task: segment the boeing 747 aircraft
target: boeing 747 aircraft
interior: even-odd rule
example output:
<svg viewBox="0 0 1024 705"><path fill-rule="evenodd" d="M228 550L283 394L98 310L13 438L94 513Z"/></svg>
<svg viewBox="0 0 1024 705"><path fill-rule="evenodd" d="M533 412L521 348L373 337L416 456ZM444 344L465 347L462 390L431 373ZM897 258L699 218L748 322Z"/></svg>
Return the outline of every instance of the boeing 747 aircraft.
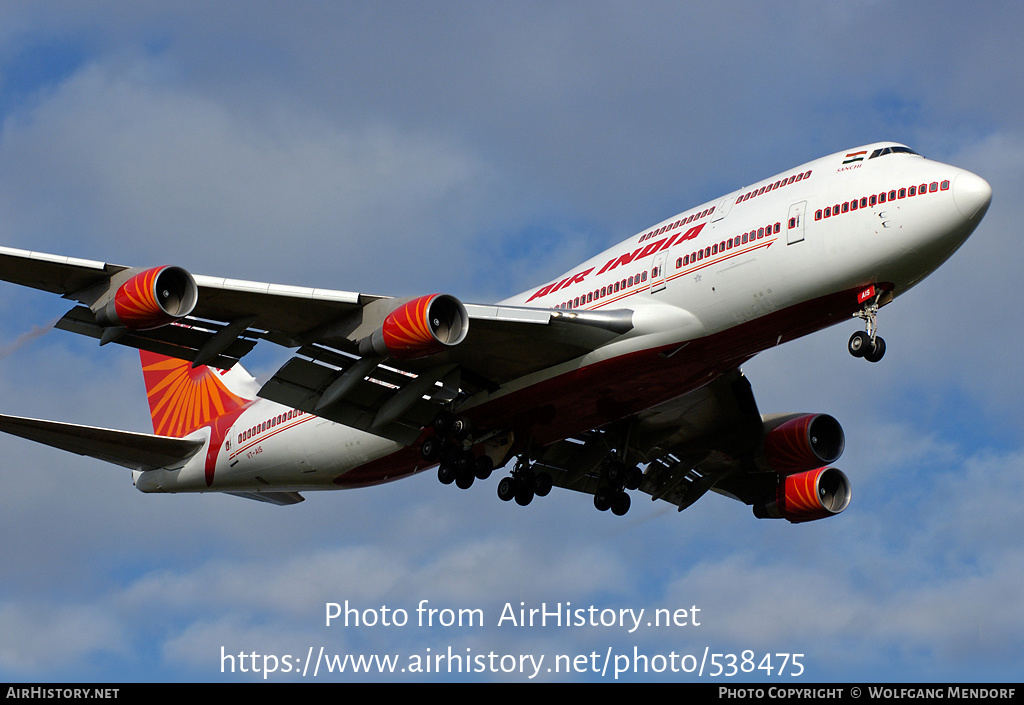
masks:
<svg viewBox="0 0 1024 705"><path fill-rule="evenodd" d="M466 488L504 466L512 469L497 485L498 497L525 505L557 486L592 495L596 508L624 515L635 492L685 508L710 490L751 505L754 515L800 522L836 515L850 504L850 481L833 465L845 448L842 426L830 415L813 413L761 414L740 366L760 351L856 317L864 323L849 339L849 354L877 363L886 351L878 326L879 311L944 263L976 228L989 207L991 188L975 174L922 157L904 145L885 142L845 150L790 169L659 222L544 284L496 304L469 304L445 293L403 298L196 276L176 266L130 267L0 247L0 278L78 301L56 327L140 350L155 434L136 433L0 415L0 430L130 468L135 486L143 492L221 492L279 504L300 503L304 491L353 488L392 481L436 466L440 481ZM290 349L295 353L262 388L237 364L260 340Z"/></svg>

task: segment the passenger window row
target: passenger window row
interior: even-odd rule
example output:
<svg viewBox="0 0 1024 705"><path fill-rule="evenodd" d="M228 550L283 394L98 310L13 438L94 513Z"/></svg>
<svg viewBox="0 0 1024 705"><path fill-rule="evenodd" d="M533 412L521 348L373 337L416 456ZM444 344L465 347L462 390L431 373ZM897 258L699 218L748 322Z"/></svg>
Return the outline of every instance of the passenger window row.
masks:
<svg viewBox="0 0 1024 705"><path fill-rule="evenodd" d="M573 309L602 299L613 294L623 291L647 281L647 271L643 272L624 278L620 281L616 281L614 284L600 288L569 300L555 306L556 309Z"/></svg>
<svg viewBox="0 0 1024 705"><path fill-rule="evenodd" d="M240 443L290 420L304 414L301 410L293 409L269 419L244 431L238 435L237 442Z"/></svg>
<svg viewBox="0 0 1024 705"><path fill-rule="evenodd" d="M945 180L919 184L879 193L816 210L815 215L816 221L874 206L891 201L949 190L950 186L950 180Z"/></svg>
<svg viewBox="0 0 1024 705"><path fill-rule="evenodd" d="M749 243L780 232L782 223L777 222L741 234L683 256L676 259L675 268L679 269L693 263L698 262L715 255Z"/></svg>
<svg viewBox="0 0 1024 705"><path fill-rule="evenodd" d="M812 170L798 174L795 174L785 178L746 193L738 197L735 202L737 204L783 187L808 178L812 175Z"/></svg>
<svg viewBox="0 0 1024 705"><path fill-rule="evenodd" d="M711 214L715 211L715 207L713 206L705 209L678 220L673 223L655 229L640 236L638 242L643 242L687 224L705 217Z"/></svg>

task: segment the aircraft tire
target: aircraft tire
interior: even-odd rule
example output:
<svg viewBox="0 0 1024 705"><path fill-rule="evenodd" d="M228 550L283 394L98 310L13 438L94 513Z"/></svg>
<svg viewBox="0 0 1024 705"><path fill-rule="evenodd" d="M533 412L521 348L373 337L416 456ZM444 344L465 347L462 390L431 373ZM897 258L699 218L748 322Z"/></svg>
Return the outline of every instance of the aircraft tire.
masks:
<svg viewBox="0 0 1024 705"><path fill-rule="evenodd" d="M468 450L459 450L456 459L456 467L459 473L471 476L475 475L476 465L476 458L472 452Z"/></svg>
<svg viewBox="0 0 1024 705"><path fill-rule="evenodd" d="M611 498L610 491L606 488L600 488L595 492L594 499L594 506L600 511L607 511L611 506Z"/></svg>
<svg viewBox="0 0 1024 705"><path fill-rule="evenodd" d="M630 508L631 502L630 496L625 492L619 492L612 498L611 505L611 511L617 516L622 516L626 514Z"/></svg>
<svg viewBox="0 0 1024 705"><path fill-rule="evenodd" d="M875 363L881 360L885 353L886 348L884 339L876 336L874 343L870 350L865 353L864 358L870 362Z"/></svg>
<svg viewBox="0 0 1024 705"><path fill-rule="evenodd" d="M484 455L476 458L474 471L477 479L484 480L488 479L494 468L494 463L488 456Z"/></svg>
<svg viewBox="0 0 1024 705"><path fill-rule="evenodd" d="M450 426L450 436L457 440L461 440L467 437L470 431L470 423L468 419L460 416L452 419Z"/></svg>
<svg viewBox="0 0 1024 705"><path fill-rule="evenodd" d="M551 476L545 472L541 472L535 476L534 483L534 491L536 496L543 497L547 496L553 487L553 482Z"/></svg>
<svg viewBox="0 0 1024 705"><path fill-rule="evenodd" d="M509 476L502 479L499 483L497 489L498 498L504 501L508 501L514 498L516 494L516 481L510 476Z"/></svg>
<svg viewBox="0 0 1024 705"><path fill-rule="evenodd" d="M526 506L530 504L534 497L535 493L532 486L523 483L516 489L515 496L515 502L521 506Z"/></svg>
<svg viewBox="0 0 1024 705"><path fill-rule="evenodd" d="M440 456L443 445L439 438L434 437L426 439L421 446L421 455L424 460L430 461L437 460Z"/></svg>
<svg viewBox="0 0 1024 705"><path fill-rule="evenodd" d="M457 473L454 467L446 463L442 463L438 469L438 478L441 483L447 485L455 481Z"/></svg>
<svg viewBox="0 0 1024 705"><path fill-rule="evenodd" d="M475 476L472 472L468 472L460 469L460 470L456 472L455 482L458 487L463 490L468 489L472 486Z"/></svg>
<svg viewBox="0 0 1024 705"><path fill-rule="evenodd" d="M605 472L608 482L614 486L620 486L626 477L627 469L622 461L614 460L609 462Z"/></svg>
<svg viewBox="0 0 1024 705"><path fill-rule="evenodd" d="M643 480L643 472L637 467L633 467L627 471L624 485L626 489L633 490L639 489L640 486Z"/></svg>
<svg viewBox="0 0 1024 705"><path fill-rule="evenodd" d="M871 338L866 331L856 331L850 338L848 344L848 350L852 356L859 358L864 357L872 348Z"/></svg>

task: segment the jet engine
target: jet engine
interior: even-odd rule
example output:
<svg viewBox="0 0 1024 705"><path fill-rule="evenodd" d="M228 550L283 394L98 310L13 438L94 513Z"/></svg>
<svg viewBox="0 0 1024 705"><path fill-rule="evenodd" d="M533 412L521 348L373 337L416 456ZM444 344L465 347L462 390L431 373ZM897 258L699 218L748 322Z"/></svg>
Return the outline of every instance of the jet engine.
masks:
<svg viewBox="0 0 1024 705"><path fill-rule="evenodd" d="M441 294L432 294L413 299L400 305L386 316L381 326L360 343L362 354L375 354L400 359L411 359L429 356L461 343L468 333L469 317L465 308L459 300L449 295Z"/></svg>
<svg viewBox="0 0 1024 705"><path fill-rule="evenodd" d="M195 306L198 298L198 288L191 274L182 268L171 266L164 266L146 270L133 276L118 288L112 299L96 312L96 320L100 325L110 328L123 328L140 331L155 329L189 315Z"/></svg>
<svg viewBox="0 0 1024 705"><path fill-rule="evenodd" d="M784 518L793 523L798 523L820 519L840 513L849 505L851 494L850 484L844 473L830 466L816 469L779 478L775 496L753 507L754 514L759 518Z"/></svg>
<svg viewBox="0 0 1024 705"><path fill-rule="evenodd" d="M776 472L783 475L815 469L835 462L842 454L845 444L845 437L842 429L837 420L827 414L807 414L785 420L769 430L764 439L764 456L769 466Z"/></svg>

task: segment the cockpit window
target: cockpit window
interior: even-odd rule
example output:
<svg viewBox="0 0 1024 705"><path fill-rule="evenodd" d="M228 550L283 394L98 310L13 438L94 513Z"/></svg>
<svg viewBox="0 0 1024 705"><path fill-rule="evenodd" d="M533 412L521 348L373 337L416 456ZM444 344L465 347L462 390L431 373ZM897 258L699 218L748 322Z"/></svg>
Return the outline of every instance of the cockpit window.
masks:
<svg viewBox="0 0 1024 705"><path fill-rule="evenodd" d="M894 146L877 149L870 155L869 159L873 159L877 157L894 153L898 153L916 155L920 156L915 151L903 146Z"/></svg>

